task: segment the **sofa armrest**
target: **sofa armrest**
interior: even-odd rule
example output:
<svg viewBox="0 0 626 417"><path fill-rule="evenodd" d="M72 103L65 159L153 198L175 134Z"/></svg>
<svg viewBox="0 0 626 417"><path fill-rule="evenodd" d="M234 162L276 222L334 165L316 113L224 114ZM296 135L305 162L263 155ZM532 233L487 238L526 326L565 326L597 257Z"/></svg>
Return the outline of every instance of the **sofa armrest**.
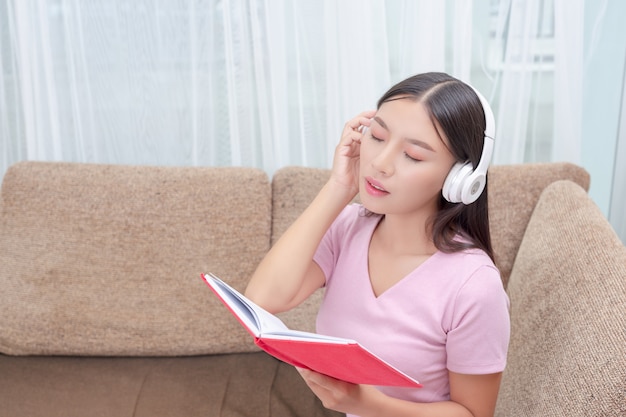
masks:
<svg viewBox="0 0 626 417"><path fill-rule="evenodd" d="M508 287L511 304L511 340L508 363L504 376L498 404L498 414L505 416L533 416L566 415L570 416L621 415L626 411L624 399L626 375L624 360L626 353L626 249L601 212L581 187L569 181L559 181L548 186L542 194L531 217L514 265Z"/></svg>

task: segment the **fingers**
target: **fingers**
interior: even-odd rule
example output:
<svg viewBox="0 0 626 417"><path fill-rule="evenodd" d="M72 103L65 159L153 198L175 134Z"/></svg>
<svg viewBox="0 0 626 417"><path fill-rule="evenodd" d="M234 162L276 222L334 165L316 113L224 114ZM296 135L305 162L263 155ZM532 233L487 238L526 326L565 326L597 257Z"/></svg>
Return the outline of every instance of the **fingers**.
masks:
<svg viewBox="0 0 626 417"><path fill-rule="evenodd" d="M360 130L364 126L369 126L371 122L371 118L376 114L376 110L368 110L360 113L356 116L346 122L344 129Z"/></svg>
<svg viewBox="0 0 626 417"><path fill-rule="evenodd" d="M359 175L360 153L361 140L364 135L362 128L371 125L371 118L375 116L376 110L368 110L361 113L351 119L345 124L341 137L335 151L331 176L334 183L341 185L342 189L351 193L353 198L358 191L359 183Z"/></svg>
<svg viewBox="0 0 626 417"><path fill-rule="evenodd" d="M358 115L351 119L346 123L346 127L349 127L353 129L357 130L364 126L369 126L372 117L376 114L376 110L367 110L360 113Z"/></svg>
<svg viewBox="0 0 626 417"><path fill-rule="evenodd" d="M338 381L334 378L309 370L301 368L296 368L305 381L310 384L314 384L321 387L329 390L333 388Z"/></svg>
<svg viewBox="0 0 626 417"><path fill-rule="evenodd" d="M341 143L344 144L349 144L353 142L359 142L363 136L364 130L365 128L370 126L371 122L371 118L376 114L376 110L368 110L358 114L358 115L348 121L344 126Z"/></svg>
<svg viewBox="0 0 626 417"><path fill-rule="evenodd" d="M355 410L358 403L361 386L336 379L310 370L298 369L300 373L307 385L312 391L321 401L324 407L344 413L353 413L349 410Z"/></svg>

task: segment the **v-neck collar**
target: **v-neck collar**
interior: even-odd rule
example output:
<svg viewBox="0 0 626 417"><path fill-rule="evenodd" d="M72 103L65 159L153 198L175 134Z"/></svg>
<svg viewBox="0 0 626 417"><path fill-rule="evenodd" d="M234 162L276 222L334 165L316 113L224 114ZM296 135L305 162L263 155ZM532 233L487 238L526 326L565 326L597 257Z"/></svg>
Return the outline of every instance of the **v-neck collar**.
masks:
<svg viewBox="0 0 626 417"><path fill-rule="evenodd" d="M436 257L441 252L437 250L410 272L378 295L375 292L372 283L369 266L369 250L373 236L381 221L385 217L381 215L379 219L371 224L368 238L364 240L364 248L362 248L364 255L364 273L363 275L367 281L367 287L372 298L378 300L384 297L387 293L396 291L397 289L403 287L405 282L415 275L419 275L420 271Z"/></svg>

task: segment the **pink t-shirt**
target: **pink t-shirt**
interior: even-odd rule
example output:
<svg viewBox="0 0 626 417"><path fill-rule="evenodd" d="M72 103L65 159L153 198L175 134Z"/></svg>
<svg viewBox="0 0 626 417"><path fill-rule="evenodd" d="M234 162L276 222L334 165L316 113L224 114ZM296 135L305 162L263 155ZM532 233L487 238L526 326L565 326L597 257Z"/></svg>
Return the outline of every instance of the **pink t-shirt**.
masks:
<svg viewBox="0 0 626 417"><path fill-rule="evenodd" d="M381 217L377 215L367 216L360 215L361 205L348 205L329 229L317 250L314 260L324 271L326 278L325 296L317 317L317 331L322 334L354 339L422 384L423 388L378 387L387 395L417 402L432 402L449 400L448 371L466 374L486 374L500 372L505 368L509 337L509 301L502 284L499 272L487 254L480 250L470 250L449 254L438 251L407 276L376 298L373 292L368 271L368 249L372 234Z"/></svg>

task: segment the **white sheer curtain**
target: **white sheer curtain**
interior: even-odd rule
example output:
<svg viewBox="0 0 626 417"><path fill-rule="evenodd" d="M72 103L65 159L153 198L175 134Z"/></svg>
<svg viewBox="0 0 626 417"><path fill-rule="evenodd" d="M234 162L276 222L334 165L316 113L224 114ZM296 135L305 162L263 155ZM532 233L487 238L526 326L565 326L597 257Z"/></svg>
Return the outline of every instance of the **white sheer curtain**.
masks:
<svg viewBox="0 0 626 417"><path fill-rule="evenodd" d="M1 122L0 175L15 161L26 159L142 164L195 165L239 165L263 167L270 173L283 165L327 166L344 120L361 110L374 106L375 100L390 84L417 72L435 70L449 72L470 82L474 73L483 74L481 59L472 52L488 40L491 3L465 1L442 2L401 0L336 1L240 0L4 0L0 10L0 46L2 65L0 84ZM493 89L489 81L477 87Z"/></svg>
<svg viewBox="0 0 626 417"><path fill-rule="evenodd" d="M386 8L383 1L370 1L365 8L361 1L298 1L228 0L214 1L128 0L6 0L0 11L2 69L0 82L2 153L2 174L9 164L21 159L60 160L113 163L188 165L241 165L262 167L270 172L287 164L325 166L345 118L370 106L390 82ZM416 28L407 27L403 36L411 37Z"/></svg>
<svg viewBox="0 0 626 417"><path fill-rule="evenodd" d="M125 164L256 166L271 174L284 165L328 166L344 120L362 110L373 107L377 98L393 83L421 71L445 71L472 83L491 100L498 122L494 163L511 163L564 160L580 163L583 61L583 0L298 0L1 0L0 5L0 178L10 164L20 160L55 160Z"/></svg>

